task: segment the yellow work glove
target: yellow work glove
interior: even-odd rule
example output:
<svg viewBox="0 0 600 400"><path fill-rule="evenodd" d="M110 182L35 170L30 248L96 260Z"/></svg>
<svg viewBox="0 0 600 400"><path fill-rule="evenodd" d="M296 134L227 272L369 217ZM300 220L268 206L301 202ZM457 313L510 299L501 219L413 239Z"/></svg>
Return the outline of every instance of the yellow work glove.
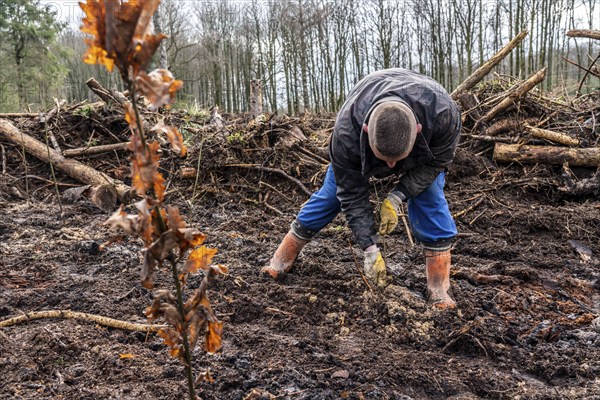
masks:
<svg viewBox="0 0 600 400"><path fill-rule="evenodd" d="M378 286L382 287L386 285L387 281L387 274L385 262L378 248L374 245L365 250L364 257L364 273L367 278Z"/></svg>
<svg viewBox="0 0 600 400"><path fill-rule="evenodd" d="M396 227L398 223L398 215L402 202L402 198L395 194L390 193L387 197L382 203L380 213L380 218L379 235L385 235L390 234Z"/></svg>

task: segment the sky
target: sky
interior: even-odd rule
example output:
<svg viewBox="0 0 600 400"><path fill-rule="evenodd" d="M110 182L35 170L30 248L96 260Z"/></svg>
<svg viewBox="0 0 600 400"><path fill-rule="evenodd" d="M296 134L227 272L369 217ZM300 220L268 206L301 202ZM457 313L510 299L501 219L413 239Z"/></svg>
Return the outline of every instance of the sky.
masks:
<svg viewBox="0 0 600 400"><path fill-rule="evenodd" d="M57 14L61 20L69 23L73 28L77 28L80 24L80 21L83 14L80 8L78 0L40 0L40 3L49 5ZM576 9L576 18L581 18L581 20L587 20L587 16L586 6L581 3ZM595 25L596 25L595 29L600 29L600 0L587 0L583 2L597 1L595 13L596 17ZM201 1L216 2L221 0L178 0L181 2L186 3L199 2ZM250 3L251 0L230 0L230 3ZM277 0L259 0L259 4L261 2L267 3ZM484 0L484 3L490 3L495 0ZM582 30L588 26L581 26ZM391 2L395 0L387 0Z"/></svg>

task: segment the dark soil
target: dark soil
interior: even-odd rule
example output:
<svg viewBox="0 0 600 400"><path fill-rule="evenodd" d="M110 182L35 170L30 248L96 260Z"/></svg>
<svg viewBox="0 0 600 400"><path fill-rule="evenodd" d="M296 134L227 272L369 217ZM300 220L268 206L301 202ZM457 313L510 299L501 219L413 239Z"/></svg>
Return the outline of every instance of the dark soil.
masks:
<svg viewBox="0 0 600 400"><path fill-rule="evenodd" d="M177 161L167 158L164 165L170 185L166 202L179 206L188 223L208 234L208 244L219 249L215 262L228 265L231 274L216 279L209 289L211 304L224 325L222 351L211 356L196 348L194 366L197 374L208 369L215 381L198 383L198 395L208 399L600 399L600 202L597 197L578 198L559 193L553 185L559 169L528 166L496 167L488 160L462 149L448 177L447 196L460 231L453 253L452 291L459 308L444 313L431 309L423 298L424 264L419 245L412 247L402 226L386 239L386 258L394 281L383 291L370 291L359 273L362 258L341 215L306 247L292 272L281 282L272 282L259 276L306 196L288 179L250 169L218 168L225 162L251 162L280 167L314 191L325 173L323 166L305 164L296 152L274 146L274 129L266 132L261 143L250 126L243 140L213 145L190 143L191 153L185 165L196 166L199 158L203 173L194 192L194 181L176 179ZM65 309L103 315L132 322L146 322L143 311L152 301L153 293L140 285L141 241L130 238L99 251L98 246L114 235L102 225L109 215L84 200L59 206L51 184L31 177L28 201L18 149L7 146L8 169L0 188L0 320L38 310ZM0 398L47 399L186 399L186 379L180 362L170 357L158 336L103 327L87 321L44 319L0 329ZM307 148L315 152L323 143L322 135L333 119L303 120L305 131L312 132ZM118 157L102 155L83 160L105 171L128 170L123 152ZM51 180L51 174L43 163L30 159L28 174ZM91 122L81 118L64 122L89 133ZM157 287L171 288L169 271L159 271ZM377 181L373 193L387 193L392 181ZM190 278L188 291L199 286L201 275ZM77 183L59 174L62 183Z"/></svg>

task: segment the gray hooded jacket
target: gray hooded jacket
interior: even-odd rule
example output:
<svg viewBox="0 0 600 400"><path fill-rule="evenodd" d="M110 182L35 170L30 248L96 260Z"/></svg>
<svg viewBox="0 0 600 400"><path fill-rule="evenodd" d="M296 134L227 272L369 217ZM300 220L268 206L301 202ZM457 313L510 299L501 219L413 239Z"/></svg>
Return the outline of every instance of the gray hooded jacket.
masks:
<svg viewBox="0 0 600 400"><path fill-rule="evenodd" d="M363 250L378 241L374 224L373 211L369 202L369 177L382 178L393 174L402 175L398 185L393 192L400 192L402 197L408 199L419 194L431 185L436 178L451 162L454 157L461 127L460 112L456 104L442 86L432 79L412 71L398 68L374 72L364 78L352 89L338 114L329 146L330 157L337 185L337 196L341 203L342 210L357 241ZM417 122L422 125L422 131L417 136L413 149L407 158L398 162L394 168L389 168L385 162L376 158L370 148L367 135L362 128L364 123L368 124L369 116L374 107L384 101L398 101L407 104L414 112Z"/></svg>

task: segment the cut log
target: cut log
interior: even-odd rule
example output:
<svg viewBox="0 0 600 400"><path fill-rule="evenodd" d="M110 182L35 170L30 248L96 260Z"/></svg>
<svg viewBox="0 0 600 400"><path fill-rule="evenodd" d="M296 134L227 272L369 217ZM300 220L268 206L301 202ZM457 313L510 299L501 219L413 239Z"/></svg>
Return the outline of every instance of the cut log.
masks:
<svg viewBox="0 0 600 400"><path fill-rule="evenodd" d="M67 159L53 149L49 148L43 143L17 129L13 124L6 120L0 118L0 137L5 139L14 144L25 149L26 152L45 162L50 163L56 168L73 178L81 182L95 187L108 185L113 188L118 199L123 202L128 200L130 191L130 187L119 181L80 162L71 159Z"/></svg>
<svg viewBox="0 0 600 400"><path fill-rule="evenodd" d="M534 137L548 140L556 143L563 144L569 146L578 146L580 142L578 139L573 138L566 134L562 133L539 128L533 127L526 123L525 126L526 130Z"/></svg>
<svg viewBox="0 0 600 400"><path fill-rule="evenodd" d="M596 30L582 29L573 29L568 31L567 32L567 36L572 37L580 37L589 38L593 39L600 40L600 31Z"/></svg>
<svg viewBox="0 0 600 400"><path fill-rule="evenodd" d="M103 210L108 211L114 210L116 206L117 202L117 194L115 189L110 185L102 185L98 186L92 186L85 194L87 198L91 201L97 206Z"/></svg>
<svg viewBox="0 0 600 400"><path fill-rule="evenodd" d="M124 142L126 143L121 143L105 145L89 147L81 148L69 149L64 151L63 154L66 157L86 156L89 155L100 154L112 151L121 150L125 150L130 142Z"/></svg>
<svg viewBox="0 0 600 400"><path fill-rule="evenodd" d="M484 133L489 136L494 136L500 133L521 130L523 129L524 124L535 124L539 120L536 118L529 118L522 120L511 118L506 118L495 122L489 127L485 131Z"/></svg>
<svg viewBox="0 0 600 400"><path fill-rule="evenodd" d="M499 103L490 110L477 122L476 126L481 123L489 121L499 113L509 108L523 96L539 83L542 82L545 77L547 67L545 67L534 74L515 88Z"/></svg>
<svg viewBox="0 0 600 400"><path fill-rule="evenodd" d="M197 174L197 169L193 167L182 167L179 172L179 178L182 179L195 179Z"/></svg>
<svg viewBox="0 0 600 400"><path fill-rule="evenodd" d="M555 165L562 165L566 162L571 166L592 167L596 167L600 166L600 148L570 148L554 146L533 146L525 145L496 143L494 149L493 157L496 162L508 162L537 163Z"/></svg>
<svg viewBox="0 0 600 400"><path fill-rule="evenodd" d="M475 86L480 81L498 64L527 36L528 32L529 31L525 30L520 33L498 52L482 65L461 83L451 94L452 98L456 100L461 93L466 91Z"/></svg>

